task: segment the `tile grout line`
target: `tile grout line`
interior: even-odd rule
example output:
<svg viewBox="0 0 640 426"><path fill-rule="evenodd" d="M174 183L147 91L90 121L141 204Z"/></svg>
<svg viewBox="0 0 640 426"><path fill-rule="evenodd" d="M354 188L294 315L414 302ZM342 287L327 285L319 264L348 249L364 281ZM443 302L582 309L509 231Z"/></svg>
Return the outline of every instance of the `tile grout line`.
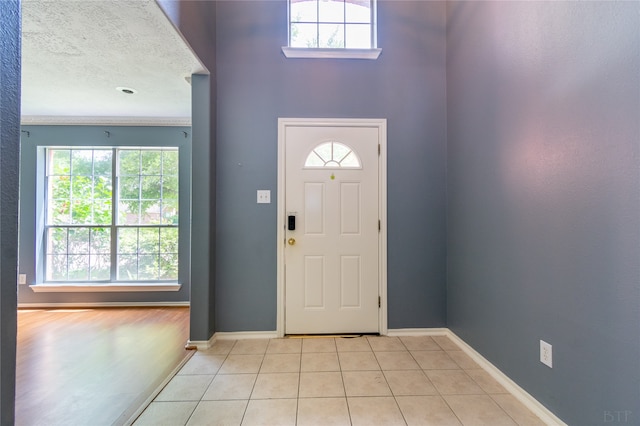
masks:
<svg viewBox="0 0 640 426"><path fill-rule="evenodd" d="M304 342L302 341L301 340L300 347L300 358L298 376L298 391L296 401L296 414L295 423L297 426L298 420L299 411L300 403L300 390L301 386L302 366L302 362L303 346Z"/></svg>
<svg viewBox="0 0 640 426"><path fill-rule="evenodd" d="M502 410L504 411L509 418L511 418L516 425L521 426L521 424L512 416L495 400L491 394L489 394L490 399Z"/></svg>
<svg viewBox="0 0 640 426"><path fill-rule="evenodd" d="M462 371L482 390L483 394L479 394L477 395L487 396L495 403L497 407L512 420L513 420L516 425L520 424L514 419L493 399L489 393L485 391L475 379L468 374L464 368L456 361L452 358L453 361L459 366L461 371ZM463 426L464 424L462 420L453 408L446 399L445 396L451 396L449 395L443 395L437 387L436 389L439 393L441 398L454 415L460 422ZM448 351L438 344L442 349L448 356ZM459 346L454 342L453 342L449 339L457 348ZM455 350L463 350L459 348ZM479 368L484 371L481 367Z"/></svg>
<svg viewBox="0 0 640 426"><path fill-rule="evenodd" d="M437 393L436 396L440 398L458 421L459 421L461 425L465 425L453 409L446 400L440 389L438 389L428 376L425 369L422 368L422 367L415 358L411 350L409 350L401 339L399 339L405 347L409 353L412 358L420 368L420 370L424 375L425 377L434 388ZM409 424L404 416L404 412L400 408L396 397L394 394L394 398L406 423ZM431 338L434 342L440 349L440 351L447 352L435 339ZM459 367L458 369L462 370L462 367L456 362L452 359L453 362ZM473 378L469 377L470 378L473 380Z"/></svg>
<svg viewBox="0 0 640 426"><path fill-rule="evenodd" d="M432 385L438 397L461 424L464 424L459 416L449 403L445 397L454 396L470 396L474 395L478 396L487 397L499 410L503 414L517 425L521 424L501 406L493 396L502 394L504 393L490 393L483 387L477 379L470 375L467 369L463 368L464 359L457 361L451 358L454 363L458 368L454 369L423 369L417 361L413 353L405 343L399 337L397 338L404 350L398 351L394 351L384 350L385 347L378 351L374 350L369 337L365 337L368 346L374 356L379 370L360 370L363 371L380 371L390 392L390 394L394 399L395 405L402 417L405 424L409 423L402 410L398 401L398 397L411 395L396 395L390 385L386 373L394 371L392 365L391 369L383 369L380 363L379 353L386 352L408 352L411 358L420 368L415 371L420 371L428 382ZM480 392L467 394L463 393L451 393L443 394L441 390L436 387L428 376L427 371L436 371L440 370L445 371L459 371L465 374L464 376L477 386ZM205 390L198 400L194 400L195 405L186 419L184 425L187 425L192 419L197 409L204 400L204 396L216 377L221 376L220 372L224 364L229 358L238 341L236 340L225 354L223 359L208 383ZM302 358L303 354L303 343L301 343L299 351L295 352L277 352L274 354L284 354L291 353L299 355L297 391L295 413L295 424L298 424L301 393ZM250 391L240 422L241 423L245 420L249 404L257 386L257 380L262 368L265 364L266 356L268 352L271 342L277 339L270 339L262 355L256 376ZM334 338L334 345L337 362L345 400L347 404L347 413L351 424L353 424L352 414L350 410L349 402L349 398L346 387L343 367L341 361L337 343ZM452 348L448 345L446 350L443 344L447 342L440 343L433 339L442 352L450 356L449 352L461 350L454 341L448 340L457 348ZM480 366L477 369L468 369L487 372ZM316 398L332 398L329 396L319 396ZM504 394L512 395L506 388ZM375 395L371 395L367 398L375 397ZM311 353L324 353L322 352L308 352ZM355 352L353 351L342 351L345 352ZM281 399L279 398L268 398L271 399ZM366 353L362 351L354 351L358 352ZM178 376L178 372L174 377Z"/></svg>
<svg viewBox="0 0 640 426"><path fill-rule="evenodd" d="M256 375L256 377L250 392L243 412L242 417L240 420L240 426L244 422L250 401L251 401L251 397L255 389L260 369L262 367L262 363L264 360L264 354ZM237 339L236 343L229 352L230 356L233 349L237 343L238 341ZM265 351L266 353L266 348Z"/></svg>
<svg viewBox="0 0 640 426"><path fill-rule="evenodd" d="M407 424L408 426L408 421L397 400L397 398L393 390L389 384L386 376L384 373L384 369L383 371L382 366L380 366L384 378L391 393L397 408L401 415L406 426ZM401 345L402 345L412 358L413 358L413 357L406 346L401 340L402 339L397 338ZM417 363L414 358L414 361L417 365ZM375 350L374 352L374 357L375 355Z"/></svg>
<svg viewBox="0 0 640 426"><path fill-rule="evenodd" d="M434 388L438 394L439 398L443 401L446 406L460 423L462 425L464 425L463 421L453 409L445 398L441 391L435 385L428 376L424 370L423 371L424 373L427 378L432 384ZM432 336L431 339L432 340L446 353L442 347ZM460 365L454 361L456 360L453 360L455 364L459 366Z"/></svg>
<svg viewBox="0 0 640 426"><path fill-rule="evenodd" d="M347 413L349 417L349 421L352 426L353 422L348 398L347 393L344 377L341 363L339 354L340 352L338 349L338 342L334 337L334 342L336 350L336 357L338 362L338 366L344 394L345 401L347 409Z"/></svg>
<svg viewBox="0 0 640 426"><path fill-rule="evenodd" d="M509 418L517 425L519 425L516 419L511 416L504 408L497 403L490 392L486 391L475 378L468 373L467 369L464 369L461 364L453 359L453 360L460 368L483 392L483 396L488 396L491 401ZM454 350L459 350L465 355L461 348L454 342L451 342L458 348ZM478 366L480 371L487 372L480 366ZM447 351L445 348L446 353L453 351L451 350ZM445 403L449 404L445 400ZM449 408L453 411L451 407Z"/></svg>
<svg viewBox="0 0 640 426"><path fill-rule="evenodd" d="M138 409L124 424L128 426L133 425L139 419L152 403L156 401L157 396L163 391L184 366L195 354L191 354L186 356L180 363L172 372L170 376L153 392L154 394L147 399L143 406Z"/></svg>
<svg viewBox="0 0 640 426"><path fill-rule="evenodd" d="M203 401L204 396L211 385L217 376L222 366L228 358L233 348L237 343L237 339L236 341L225 355L224 360L220 364L220 365L216 371L213 375L211 380L207 386L204 392L195 406L193 410L187 419L184 426L188 425L189 422L193 416L198 407ZM202 356L207 356L203 354ZM246 411L246 406L245 409Z"/></svg>

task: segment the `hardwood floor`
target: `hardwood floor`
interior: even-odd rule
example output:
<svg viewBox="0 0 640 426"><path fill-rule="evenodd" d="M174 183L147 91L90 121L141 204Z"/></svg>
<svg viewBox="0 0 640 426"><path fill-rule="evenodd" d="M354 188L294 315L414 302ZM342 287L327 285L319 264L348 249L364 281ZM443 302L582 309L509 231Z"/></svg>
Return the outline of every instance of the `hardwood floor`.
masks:
<svg viewBox="0 0 640 426"><path fill-rule="evenodd" d="M178 307L164 308L120 308L45 310L18 310L18 318L16 384L16 425L101 425L124 424L153 392L190 353L183 348L189 337L189 309Z"/></svg>

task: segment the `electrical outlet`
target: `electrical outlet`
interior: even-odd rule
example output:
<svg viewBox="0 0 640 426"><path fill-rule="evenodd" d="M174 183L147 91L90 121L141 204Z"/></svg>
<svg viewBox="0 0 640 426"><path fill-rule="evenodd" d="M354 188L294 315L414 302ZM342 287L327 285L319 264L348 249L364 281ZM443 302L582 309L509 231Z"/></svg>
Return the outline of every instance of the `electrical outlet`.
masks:
<svg viewBox="0 0 640 426"><path fill-rule="evenodd" d="M270 190L257 190L257 203L270 203Z"/></svg>
<svg viewBox="0 0 640 426"><path fill-rule="evenodd" d="M19 274L18 277L18 283L22 285L26 284L26 274Z"/></svg>
<svg viewBox="0 0 640 426"><path fill-rule="evenodd" d="M552 368L552 345L542 340L540 340L540 362L541 362L551 368Z"/></svg>

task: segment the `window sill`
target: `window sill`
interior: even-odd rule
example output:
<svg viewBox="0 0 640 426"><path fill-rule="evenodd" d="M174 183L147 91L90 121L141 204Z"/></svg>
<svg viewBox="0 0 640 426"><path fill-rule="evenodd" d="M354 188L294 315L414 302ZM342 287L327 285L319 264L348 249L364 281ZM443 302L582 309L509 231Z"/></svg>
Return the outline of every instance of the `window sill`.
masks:
<svg viewBox="0 0 640 426"><path fill-rule="evenodd" d="M98 284L80 283L76 284L66 283L60 284L44 284L32 285L28 286L36 293L45 292L152 292L179 291L182 286L178 283L162 283L142 284L136 283Z"/></svg>
<svg viewBox="0 0 640 426"><path fill-rule="evenodd" d="M323 49L317 48L295 48L286 46L282 46L282 51L287 58L327 59L361 59L376 60L379 56L382 50L381 48L369 49L337 49L327 48Z"/></svg>

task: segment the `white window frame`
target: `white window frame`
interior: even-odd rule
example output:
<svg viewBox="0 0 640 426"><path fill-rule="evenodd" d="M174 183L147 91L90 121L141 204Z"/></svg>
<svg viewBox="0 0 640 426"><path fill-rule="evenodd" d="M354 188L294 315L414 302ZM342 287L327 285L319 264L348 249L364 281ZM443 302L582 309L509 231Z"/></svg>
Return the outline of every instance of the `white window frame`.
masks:
<svg viewBox="0 0 640 426"><path fill-rule="evenodd" d="M383 50L377 47L377 0L371 0L371 39L372 47L368 49L340 48L311 48L283 46L282 51L286 58L311 59L355 59L376 60ZM291 18L291 7L290 0L287 0L287 43L290 44Z"/></svg>
<svg viewBox="0 0 640 426"><path fill-rule="evenodd" d="M42 280L29 286L35 293L64 292L164 292L172 292L179 291L182 286L180 282L180 268L185 266L178 262L178 278L169 280L121 280L115 279L96 281L47 281L45 277L45 259L39 265L42 270ZM122 149L163 150L177 150L180 156L185 155L179 146L153 145L146 146L126 145L75 145L69 146L47 145L40 148L44 154L49 149L111 149L116 153ZM41 234L38 239L45 242L47 229L56 225L45 224L44 219L36 231ZM43 176L43 181L39 183L43 189L43 197L42 202L44 207L43 214L46 210L47 196L46 192L47 181L47 174L45 169ZM113 229L123 226L117 223L117 216L113 216L111 225L107 226L112 228L112 241L117 238L117 232L114 236ZM112 175L113 197L117 198L116 180L118 172L113 172L117 174ZM185 228L181 225L159 225L153 227L174 227L179 229L183 233ZM46 248L44 243L40 245L42 252L36 256L44 258ZM43 154L43 170L47 167L46 155ZM118 266L112 264L112 270ZM116 164L115 156L112 161ZM112 243L112 250L115 243ZM178 166L180 171L180 163Z"/></svg>

